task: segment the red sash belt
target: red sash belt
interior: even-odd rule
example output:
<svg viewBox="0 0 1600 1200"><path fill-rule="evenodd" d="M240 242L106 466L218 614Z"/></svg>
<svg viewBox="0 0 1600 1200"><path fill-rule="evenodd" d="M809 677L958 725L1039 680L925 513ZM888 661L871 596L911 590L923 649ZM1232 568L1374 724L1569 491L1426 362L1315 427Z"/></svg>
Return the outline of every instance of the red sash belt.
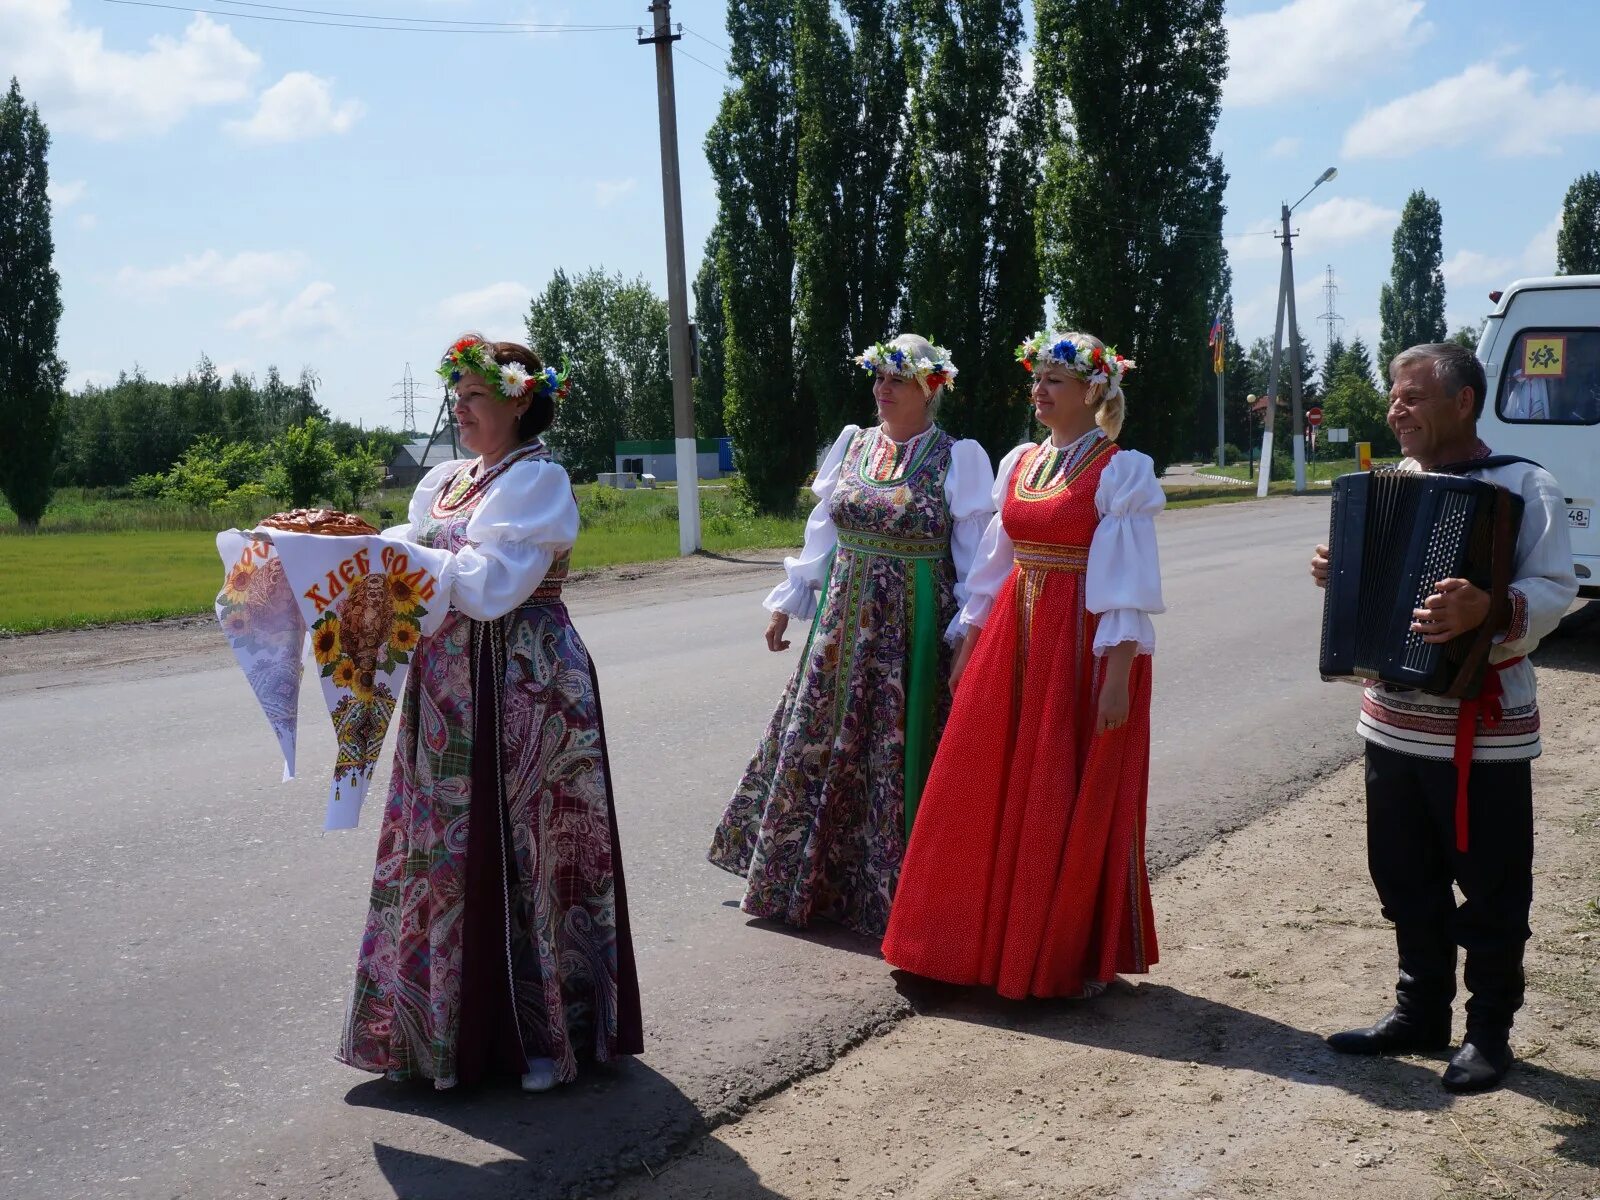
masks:
<svg viewBox="0 0 1600 1200"><path fill-rule="evenodd" d="M1503 716L1501 672L1523 661L1523 656L1489 665L1481 691L1475 698L1461 700L1456 724L1453 760L1457 775L1455 810L1456 848L1458 852L1465 853L1468 848L1468 795L1476 732L1480 716L1485 729L1498 728Z"/></svg>

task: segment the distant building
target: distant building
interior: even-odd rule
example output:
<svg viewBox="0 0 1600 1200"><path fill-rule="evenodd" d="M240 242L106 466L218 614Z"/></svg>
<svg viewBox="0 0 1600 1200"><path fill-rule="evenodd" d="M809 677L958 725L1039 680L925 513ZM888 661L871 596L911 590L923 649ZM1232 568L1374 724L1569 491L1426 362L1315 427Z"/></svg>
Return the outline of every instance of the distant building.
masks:
<svg viewBox="0 0 1600 1200"><path fill-rule="evenodd" d="M617 472L636 476L651 475L661 482L677 482L676 445L672 439L662 439L653 441L620 441L615 444L615 464ZM733 472L732 439L697 439L698 476L702 479L716 479Z"/></svg>
<svg viewBox="0 0 1600 1200"><path fill-rule="evenodd" d="M428 449L428 438L419 438L402 446L388 463L388 472L395 486L415 486L429 469L457 458L448 436L442 436Z"/></svg>

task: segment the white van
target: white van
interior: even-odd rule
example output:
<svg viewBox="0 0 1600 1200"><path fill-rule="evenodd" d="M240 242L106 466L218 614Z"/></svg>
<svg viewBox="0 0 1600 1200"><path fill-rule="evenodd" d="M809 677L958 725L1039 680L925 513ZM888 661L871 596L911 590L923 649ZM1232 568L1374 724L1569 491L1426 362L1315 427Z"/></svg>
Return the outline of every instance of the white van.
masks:
<svg viewBox="0 0 1600 1200"><path fill-rule="evenodd" d="M1486 322L1477 351L1487 373L1488 396L1479 430L1485 442L1497 453L1514 454L1540 463L1558 480L1565 496L1576 572L1582 596L1600 598L1600 412L1600 275L1523 279L1490 296L1497 306Z"/></svg>

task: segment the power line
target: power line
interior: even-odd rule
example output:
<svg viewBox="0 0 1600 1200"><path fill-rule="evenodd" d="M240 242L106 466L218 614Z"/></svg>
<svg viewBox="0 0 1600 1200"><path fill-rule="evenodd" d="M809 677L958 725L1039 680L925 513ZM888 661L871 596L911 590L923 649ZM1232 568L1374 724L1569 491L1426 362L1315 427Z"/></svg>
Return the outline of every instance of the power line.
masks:
<svg viewBox="0 0 1600 1200"><path fill-rule="evenodd" d="M681 43L675 47L676 53L700 65L725 79L732 79L724 71L682 49Z"/></svg>
<svg viewBox="0 0 1600 1200"><path fill-rule="evenodd" d="M685 25L680 24L681 31L687 33L722 53L729 56L732 52L726 47L719 44L699 33L695 30Z"/></svg>
<svg viewBox="0 0 1600 1200"><path fill-rule="evenodd" d="M350 22L312 19L200 7L193 5L160 3L155 0L100 0L108 4L253 20L262 22L317 27L396 32L504 36L630 30L633 25L540 27L531 25L508 28L483 28L437 25L416 25ZM374 22L407 19L381 17L367 19Z"/></svg>
<svg viewBox="0 0 1600 1200"><path fill-rule="evenodd" d="M259 2L255 0L211 0L227 6L369 21L454 27L473 26L537 32L577 32L626 30L632 26L616 24L580 24L549 22L506 22L436 18L418 18L384 14L358 13L333 10L322 10Z"/></svg>

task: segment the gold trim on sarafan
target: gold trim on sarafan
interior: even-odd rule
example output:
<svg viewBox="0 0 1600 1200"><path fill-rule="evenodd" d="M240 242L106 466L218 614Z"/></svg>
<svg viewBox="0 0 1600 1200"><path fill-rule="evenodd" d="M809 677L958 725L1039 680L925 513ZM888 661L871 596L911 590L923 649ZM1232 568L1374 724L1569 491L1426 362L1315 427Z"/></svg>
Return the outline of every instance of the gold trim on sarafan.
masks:
<svg viewBox="0 0 1600 1200"><path fill-rule="evenodd" d="M949 555L950 548L949 539L931 539L903 538L886 535L865 533L840 529L838 533L838 546L842 549L875 556L908 559L941 559Z"/></svg>
<svg viewBox="0 0 1600 1200"><path fill-rule="evenodd" d="M1116 444L1109 438L1101 437L1079 463L1068 471L1056 483L1040 486L1030 483L1030 477L1042 460L1057 452L1056 448L1037 446L1018 463L1013 491L1017 500L1027 502L1037 502L1055 498L1064 492L1092 465L1110 453Z"/></svg>
<svg viewBox="0 0 1600 1200"><path fill-rule="evenodd" d="M1025 572L1042 571L1063 571L1082 574L1086 572L1089 559L1089 547L1083 546L1020 542L1015 544L1015 559L1017 566Z"/></svg>

